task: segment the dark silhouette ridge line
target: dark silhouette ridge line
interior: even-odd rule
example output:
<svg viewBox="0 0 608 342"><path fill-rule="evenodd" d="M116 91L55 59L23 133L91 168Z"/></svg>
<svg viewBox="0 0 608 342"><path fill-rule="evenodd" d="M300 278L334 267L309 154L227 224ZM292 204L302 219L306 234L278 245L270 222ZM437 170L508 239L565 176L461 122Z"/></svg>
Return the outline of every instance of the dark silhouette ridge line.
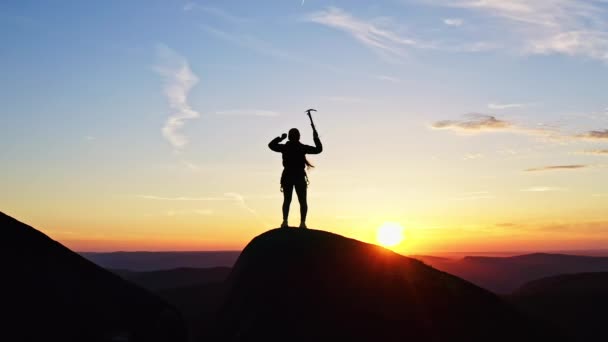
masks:
<svg viewBox="0 0 608 342"><path fill-rule="evenodd" d="M8 339L28 341L98 341L128 338L132 341L185 341L186 330L180 313L154 294L127 281L87 260L36 229L0 212L0 224L5 245L0 251L0 259L3 263L3 291L8 294L3 302L3 309L10 313L11 322L3 328L3 336Z"/></svg>

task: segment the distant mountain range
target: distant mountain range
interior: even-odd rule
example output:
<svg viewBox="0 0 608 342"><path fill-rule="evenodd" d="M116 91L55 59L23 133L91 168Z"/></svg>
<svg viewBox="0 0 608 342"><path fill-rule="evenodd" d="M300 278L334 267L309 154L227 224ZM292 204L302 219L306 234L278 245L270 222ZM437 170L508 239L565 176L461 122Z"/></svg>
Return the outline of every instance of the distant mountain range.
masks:
<svg viewBox="0 0 608 342"><path fill-rule="evenodd" d="M608 272L608 257L586 256L540 253L505 257L471 256L457 259L433 256L417 255L411 256L435 268L460 277L488 290L501 294L508 294L530 281L549 276L564 274L591 272ZM167 270L179 268L197 268L232 267L240 254L240 251L210 252L124 252L102 253L80 253L86 258L105 268L125 271L150 271Z"/></svg>
<svg viewBox="0 0 608 342"><path fill-rule="evenodd" d="M605 309L608 305L608 272L603 272L608 258L550 254L534 254L511 257L468 257L457 259L423 256L408 258L383 248L322 231L293 229L272 230L257 237L241 252L165 252L156 257L153 252L87 253L87 257L121 268L106 271L32 228L0 213L0 222L6 246L2 250L3 269L4 311L8 316L2 332L6 340L25 341L190 341L300 341L322 340L375 341L600 341L605 334ZM231 264L235 267L182 268L184 262L199 265ZM506 294L498 296L469 282ZM436 269L449 270L469 281ZM124 269L125 265L137 266L140 270ZM161 265L161 269L150 271L155 265Z"/></svg>
<svg viewBox="0 0 608 342"><path fill-rule="evenodd" d="M493 257L471 256L460 259L441 258L430 256L414 256L418 259L433 267L465 279L477 285L497 293L507 294L514 291L526 283L541 278L555 275L588 272L608 272L608 257L579 256L558 254L537 253L510 257Z"/></svg>
<svg viewBox="0 0 608 342"><path fill-rule="evenodd" d="M192 252L111 252L107 253L85 252L79 254L102 267L108 269L139 271L149 271L166 270L178 268L199 268L222 267L232 267L236 261L241 252L239 251L196 251Z"/></svg>

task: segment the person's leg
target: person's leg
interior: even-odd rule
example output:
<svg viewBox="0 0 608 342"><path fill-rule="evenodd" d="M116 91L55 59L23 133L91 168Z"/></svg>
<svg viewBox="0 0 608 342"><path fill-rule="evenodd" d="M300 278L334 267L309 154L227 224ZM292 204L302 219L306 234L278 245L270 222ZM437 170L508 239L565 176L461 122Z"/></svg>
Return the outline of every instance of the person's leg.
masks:
<svg viewBox="0 0 608 342"><path fill-rule="evenodd" d="M300 215L301 219L300 228L306 228L306 218L308 209L307 200L307 185L305 180L296 183L295 188L298 199L300 206Z"/></svg>
<svg viewBox="0 0 608 342"><path fill-rule="evenodd" d="M293 184L284 184L283 187L283 193L284 199L282 208L283 216L283 222L281 226L282 228L286 228L288 226L287 221L288 223L288 218L291 200L292 200L293 188Z"/></svg>

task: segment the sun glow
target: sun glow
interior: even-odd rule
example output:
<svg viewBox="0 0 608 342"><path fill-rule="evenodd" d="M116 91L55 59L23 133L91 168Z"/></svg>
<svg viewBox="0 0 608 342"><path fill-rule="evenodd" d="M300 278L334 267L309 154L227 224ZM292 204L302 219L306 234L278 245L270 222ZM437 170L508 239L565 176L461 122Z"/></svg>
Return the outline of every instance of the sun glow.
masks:
<svg viewBox="0 0 608 342"><path fill-rule="evenodd" d="M401 243L404 239L403 233L404 229L400 224L392 222L386 222L380 226L377 231L377 242L381 245L387 247L392 247L397 245Z"/></svg>

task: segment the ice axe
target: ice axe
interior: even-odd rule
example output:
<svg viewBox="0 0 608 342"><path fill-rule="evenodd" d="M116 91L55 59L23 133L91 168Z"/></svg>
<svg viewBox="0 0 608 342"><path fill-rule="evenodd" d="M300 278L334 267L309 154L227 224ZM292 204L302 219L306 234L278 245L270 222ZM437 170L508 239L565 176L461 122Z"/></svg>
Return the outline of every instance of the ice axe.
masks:
<svg viewBox="0 0 608 342"><path fill-rule="evenodd" d="M311 114L312 111L315 111L316 113L316 109L309 109L307 110L306 111L306 112L310 120L312 128L314 129L312 130L316 132L316 130Z"/></svg>

